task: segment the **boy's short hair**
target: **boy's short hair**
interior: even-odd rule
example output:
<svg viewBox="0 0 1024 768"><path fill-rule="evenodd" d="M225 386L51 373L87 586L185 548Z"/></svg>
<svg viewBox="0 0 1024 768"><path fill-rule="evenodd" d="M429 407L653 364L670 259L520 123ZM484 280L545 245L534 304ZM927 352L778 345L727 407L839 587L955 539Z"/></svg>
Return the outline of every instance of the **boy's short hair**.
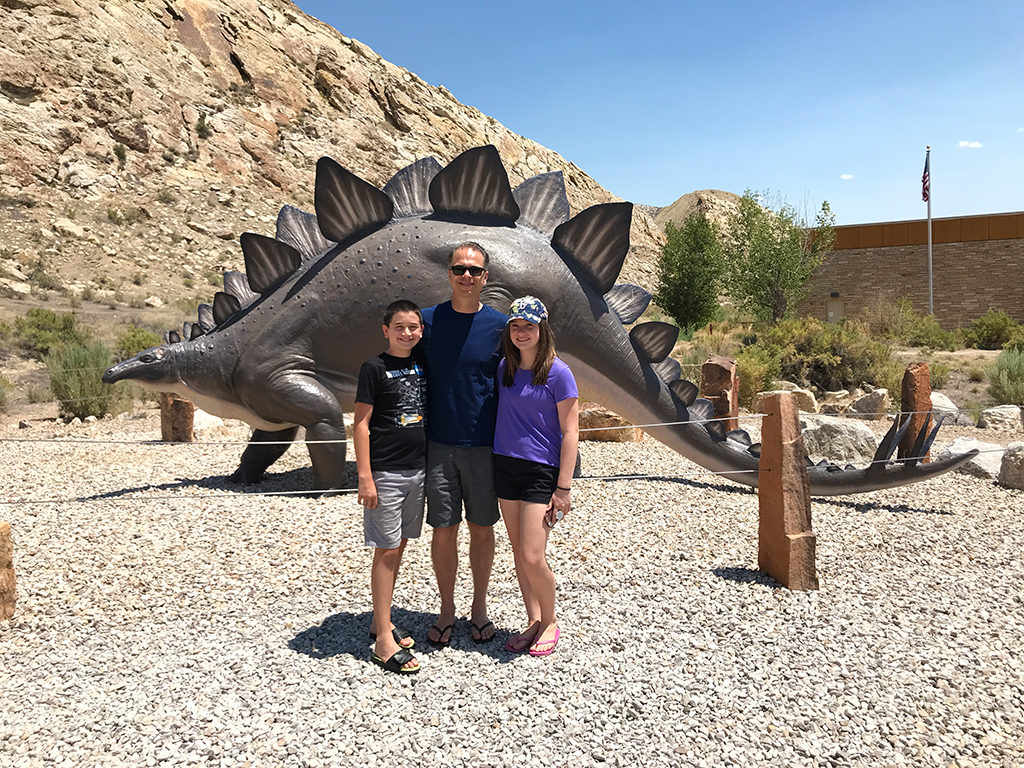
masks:
<svg viewBox="0 0 1024 768"><path fill-rule="evenodd" d="M383 322L384 325L389 326L395 314L402 312L412 312L416 314L421 324L423 323L422 313L418 305L411 301L402 299L393 302L386 307Z"/></svg>

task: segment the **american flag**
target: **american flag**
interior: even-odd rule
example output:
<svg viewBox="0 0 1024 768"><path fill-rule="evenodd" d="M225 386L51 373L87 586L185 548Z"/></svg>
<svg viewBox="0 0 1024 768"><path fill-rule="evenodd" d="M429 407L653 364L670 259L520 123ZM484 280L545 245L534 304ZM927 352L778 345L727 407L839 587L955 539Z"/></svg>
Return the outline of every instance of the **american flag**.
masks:
<svg viewBox="0 0 1024 768"><path fill-rule="evenodd" d="M922 199L924 202L928 202L930 197L930 151L926 151L926 156L922 178Z"/></svg>

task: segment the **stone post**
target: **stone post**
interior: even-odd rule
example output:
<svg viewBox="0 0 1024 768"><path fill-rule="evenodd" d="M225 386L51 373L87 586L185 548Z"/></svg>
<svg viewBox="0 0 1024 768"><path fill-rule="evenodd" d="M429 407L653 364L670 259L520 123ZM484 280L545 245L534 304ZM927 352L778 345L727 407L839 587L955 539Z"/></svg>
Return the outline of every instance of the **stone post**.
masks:
<svg viewBox="0 0 1024 768"><path fill-rule="evenodd" d="M899 419L900 426L909 418L910 426L898 445L897 459L912 457L914 453L914 445L918 435L922 429L931 429L931 413L920 413L932 410L931 397L930 374L928 364L924 362L916 362L907 366L902 381L902 404ZM921 463L926 463L930 461L926 454Z"/></svg>
<svg viewBox="0 0 1024 768"><path fill-rule="evenodd" d="M805 449L799 425L799 412L795 396L791 392L771 393L764 401L762 428L762 449L759 467L759 568L784 586L794 590L817 590L818 586L815 564L815 535L811 526L811 508Z"/></svg>
<svg viewBox="0 0 1024 768"><path fill-rule="evenodd" d="M16 589L15 575L13 567L13 545L11 528L8 522L0 521L0 620L10 619L15 613Z"/></svg>
<svg viewBox="0 0 1024 768"><path fill-rule="evenodd" d="M711 354L702 366L700 396L707 399L714 405L714 417L729 419L722 424L727 431L738 429L738 399L739 385L735 360L717 355Z"/></svg>
<svg viewBox="0 0 1024 768"><path fill-rule="evenodd" d="M172 393L160 393L161 428L161 440L167 442L192 442L194 438L193 430L194 406L190 401Z"/></svg>

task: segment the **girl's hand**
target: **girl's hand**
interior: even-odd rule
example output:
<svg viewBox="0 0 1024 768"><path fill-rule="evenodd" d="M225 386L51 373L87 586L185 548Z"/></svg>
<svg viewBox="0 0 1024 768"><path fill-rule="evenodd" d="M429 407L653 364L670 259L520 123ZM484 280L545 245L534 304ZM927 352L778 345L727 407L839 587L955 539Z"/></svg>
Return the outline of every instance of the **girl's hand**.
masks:
<svg viewBox="0 0 1024 768"><path fill-rule="evenodd" d="M557 489L551 498L545 519L549 527L553 527L555 523L562 519L569 514L571 507L571 491L563 489Z"/></svg>
<svg viewBox="0 0 1024 768"><path fill-rule="evenodd" d="M358 484L357 498L360 504L369 509L377 508L378 504L378 497L376 488L372 477L367 478L360 478Z"/></svg>

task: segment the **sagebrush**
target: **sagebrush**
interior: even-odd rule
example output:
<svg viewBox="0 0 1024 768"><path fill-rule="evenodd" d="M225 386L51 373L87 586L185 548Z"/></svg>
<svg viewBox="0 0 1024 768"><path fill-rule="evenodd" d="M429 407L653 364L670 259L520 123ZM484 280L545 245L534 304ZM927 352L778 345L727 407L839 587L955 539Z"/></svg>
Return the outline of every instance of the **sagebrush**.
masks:
<svg viewBox="0 0 1024 768"><path fill-rule="evenodd" d="M100 342L89 345L68 345L58 347L43 358L49 374L51 389L58 403L60 415L66 418L95 416L99 417L124 410L126 406L123 393L102 382L101 376L112 361L110 349Z"/></svg>

